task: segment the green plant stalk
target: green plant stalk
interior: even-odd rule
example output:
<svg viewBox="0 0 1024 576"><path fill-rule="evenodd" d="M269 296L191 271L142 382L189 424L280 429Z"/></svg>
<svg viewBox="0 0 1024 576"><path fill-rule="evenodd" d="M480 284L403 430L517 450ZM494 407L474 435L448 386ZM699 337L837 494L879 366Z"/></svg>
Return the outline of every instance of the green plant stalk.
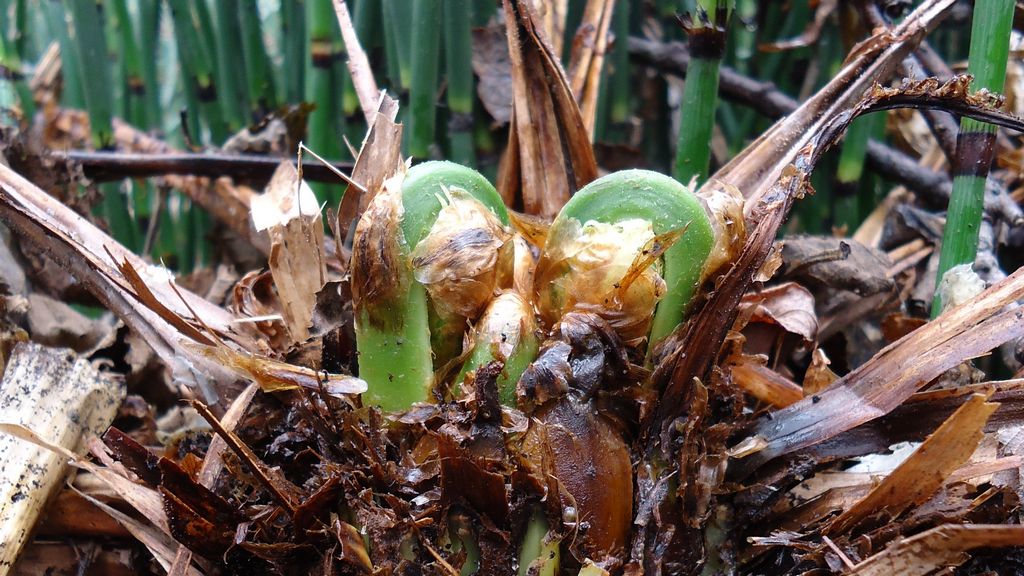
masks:
<svg viewBox="0 0 1024 576"><path fill-rule="evenodd" d="M515 387L520 377L532 361L536 359L540 344L533 309L519 294L503 293L494 299L474 327L473 337L474 343L473 348L453 386L453 395L458 395L458 389L467 374L495 360L501 360L504 364L503 369L496 382L501 403L510 407L516 407ZM494 349L503 345L512 349L506 358Z"/></svg>
<svg viewBox="0 0 1024 576"><path fill-rule="evenodd" d="M17 95L20 106L24 117L29 121L34 116L35 110L35 104L31 92L26 81L22 67L22 62L14 43L5 37L0 38L0 66L22 77L10 81Z"/></svg>
<svg viewBox="0 0 1024 576"><path fill-rule="evenodd" d="M694 27L690 32L690 46L692 57L686 76L681 107L681 117L673 176L681 182L688 182L695 177L701 183L706 179L709 167L712 135L717 105L720 64L724 53L725 33L730 7L730 0L698 0L698 14L702 9L711 20L711 24L705 27L698 18L694 18Z"/></svg>
<svg viewBox="0 0 1024 576"><path fill-rule="evenodd" d="M193 14L194 22L200 35L201 44L197 47L202 55L209 60L214 70L216 70L216 38L217 34L213 17L209 5L206 0L190 0L191 4L191 13Z"/></svg>
<svg viewBox="0 0 1024 576"><path fill-rule="evenodd" d="M654 234L659 235L684 229L683 235L663 254L663 275L666 285L666 293L657 305L650 331L650 349L673 330L682 321L699 286L704 264L715 242L713 231L704 207L693 193L674 179L655 172L644 170L624 170L607 175L586 185L569 200L552 223L548 238L558 237L560 227L568 225L570 219L583 223L591 221L613 224L624 220L638 218L651 222Z"/></svg>
<svg viewBox="0 0 1024 576"><path fill-rule="evenodd" d="M612 25L615 36L615 43L610 61L611 65L611 74L608 82L602 82L601 86L608 85L610 105L609 113L611 124L615 126L625 125L630 119L632 112L631 99L634 89L631 79L629 61L628 42L630 27L630 2L616 2L614 10Z"/></svg>
<svg viewBox="0 0 1024 576"><path fill-rule="evenodd" d="M836 204L832 215L837 225L845 225L851 232L860 222L860 216L864 211L860 204L859 188L863 185L864 168L868 141L877 131L879 120L884 122L885 114L875 114L856 119L847 131L842 147L836 174Z"/></svg>
<svg viewBox="0 0 1024 576"><path fill-rule="evenodd" d="M238 47L243 44L239 18L239 9L238 0L217 0L216 5L216 24L217 28L216 43L218 70L217 78L229 131L236 132L249 122L247 117L250 106L245 67L237 64ZM297 2L286 2L284 6L289 6Z"/></svg>
<svg viewBox="0 0 1024 576"><path fill-rule="evenodd" d="M310 0L307 6L310 28L308 91L316 107L310 115L308 121L309 147L325 158L335 160L342 156L343 148L341 134L339 102L340 82L336 72L342 44L331 0ZM343 192L342 186L316 183L311 186L321 201L326 201L336 206Z"/></svg>
<svg viewBox="0 0 1024 576"><path fill-rule="evenodd" d="M79 81L84 88L86 108L89 114L92 144L96 149L105 149L113 145L111 86L111 75L107 58L107 52L103 24L103 4L94 2L77 2L73 0L65 0L65 7L71 15L74 28L73 40L83 68L79 70Z"/></svg>
<svg viewBox="0 0 1024 576"><path fill-rule="evenodd" d="M257 0L239 0L239 5L242 27L242 45L245 61L246 75L249 85L249 91L252 108L250 112L253 120L261 118L266 114L274 110L278 104L273 72L263 39L262 28Z"/></svg>
<svg viewBox="0 0 1024 576"><path fill-rule="evenodd" d="M305 66L300 64L304 61L307 42L306 0L290 0L281 4L281 43L284 52L283 69L285 100L290 103L304 102L305 94Z"/></svg>
<svg viewBox="0 0 1024 576"><path fill-rule="evenodd" d="M98 150L113 146L112 107L109 88L111 81L103 23L103 5L99 3L66 0L66 7L71 14L74 27L74 47L80 58L79 81L85 90L86 108L89 113L92 145ZM127 198L122 194L118 183L109 183L101 186L103 198L100 208L108 222L112 235L132 251L139 251L139 234L129 210Z"/></svg>
<svg viewBox="0 0 1024 576"><path fill-rule="evenodd" d="M27 20L28 12L27 0L16 0L15 4L14 25L14 30L11 31L12 35L12 48L14 52L23 61L26 57L28 30ZM7 30L5 21L3 30Z"/></svg>
<svg viewBox="0 0 1024 576"><path fill-rule="evenodd" d="M408 171L402 185L402 208L400 249L407 266L405 284L408 288L387 306L373 306L379 317L371 318L369 306L358 300L355 304L357 349L359 354L359 376L369 384L369 390L363 396L367 403L389 411L404 410L414 403L425 401L433 382L433 365L427 294L425 288L413 276L410 258L411 251L430 231L442 208L439 196L444 186L463 189L492 211L504 225L508 225L508 217L500 197L492 185L474 170L448 162L427 162L415 166Z"/></svg>
<svg viewBox="0 0 1024 576"><path fill-rule="evenodd" d="M453 161L468 166L475 166L475 153L472 128L473 119L474 79L471 63L472 50L471 19L469 0L444 0L444 30L447 77L447 85L449 156Z"/></svg>
<svg viewBox="0 0 1024 576"><path fill-rule="evenodd" d="M161 8L162 2L140 2L139 9L139 19L137 28L140 32L139 37L139 46L141 53L142 74L145 87L145 93L147 120L143 126L150 129L162 130L161 108L159 102L159 90L157 69Z"/></svg>
<svg viewBox="0 0 1024 576"><path fill-rule="evenodd" d="M544 561L535 574L539 576L555 576L558 572L560 558L559 541L547 539L548 529L548 523L539 506L535 506L520 546L518 576L526 576L531 574L530 569L532 563L536 561Z"/></svg>
<svg viewBox="0 0 1024 576"><path fill-rule="evenodd" d="M63 82L62 99L62 104L66 106L80 109L85 106L85 99L82 89L79 72L81 65L78 53L71 36L65 18L65 8L62 0L49 0L46 4L46 15L47 26L50 36L58 38L62 62L62 78Z"/></svg>
<svg viewBox="0 0 1024 576"><path fill-rule="evenodd" d="M438 87L438 73L440 53L441 19L441 0L418 0L413 3L412 16L413 27L412 34L412 45L416 47L411 53L410 120L409 154L421 159L429 157L431 145L434 141L437 111L435 100Z"/></svg>
<svg viewBox="0 0 1024 576"><path fill-rule="evenodd" d="M398 86L392 87L400 90L407 89L412 85L413 32L414 11L419 3L412 0L383 0L384 12L384 26L389 27L394 48L395 61L398 67ZM416 46L417 51L421 50L422 46ZM433 4L438 0L427 0Z"/></svg>
<svg viewBox="0 0 1024 576"><path fill-rule="evenodd" d="M126 0L111 0L115 24L117 28L125 92L123 117L135 126L145 126L147 119L145 92L146 88L142 75L141 55L139 51L127 5Z"/></svg>
<svg viewBox="0 0 1024 576"><path fill-rule="evenodd" d="M388 81L390 85L388 88L392 95L396 97L400 95L402 87L401 72L401 68L399 60L399 49L397 40L395 27L390 19L392 8L389 1L380 2L380 18L382 22L384 41L385 59Z"/></svg>
<svg viewBox="0 0 1024 576"><path fill-rule="evenodd" d="M182 71L185 76L186 90L195 96L199 110L189 109L190 116L200 113L209 129L212 141L216 144L222 144L229 134L222 112L221 104L218 100L215 78L215 64L205 46L200 31L194 23L188 0L168 0L174 25L174 32ZM193 133L193 138L200 138L201 134Z"/></svg>
<svg viewBox="0 0 1024 576"><path fill-rule="evenodd" d="M964 117L961 121L957 145L953 186L943 238L936 281L937 288L946 272L957 265L974 263L977 253L977 246L984 203L985 184L995 153L995 126ZM1011 0L977 0L973 14L968 72L974 76L971 88L975 90L986 89L993 92L1002 92L1006 76L1006 65L1009 53L1009 39L1015 2ZM936 317L942 310L942 303L937 293L932 305L932 316Z"/></svg>

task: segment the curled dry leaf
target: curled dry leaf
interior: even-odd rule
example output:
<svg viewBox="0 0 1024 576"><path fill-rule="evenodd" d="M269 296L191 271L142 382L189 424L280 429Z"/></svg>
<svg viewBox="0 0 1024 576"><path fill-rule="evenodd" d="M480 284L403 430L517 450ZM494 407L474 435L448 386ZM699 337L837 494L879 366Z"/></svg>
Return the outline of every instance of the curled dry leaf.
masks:
<svg viewBox="0 0 1024 576"><path fill-rule="evenodd" d="M252 199L251 208L253 223L257 231L268 231L271 241L268 263L278 292L282 315L292 343L301 343L308 338L316 296L326 281L326 266L324 260L324 236L319 207L314 194L307 184L301 180L294 166L288 161L282 161L267 186L265 193Z"/></svg>
<svg viewBox="0 0 1024 576"><path fill-rule="evenodd" d="M806 288L793 282L787 282L745 295L740 304L739 312L741 316L749 316L749 322L758 322L778 325L788 332L798 335L806 342L813 342L817 336L818 325L814 307L814 297Z"/></svg>
<svg viewBox="0 0 1024 576"><path fill-rule="evenodd" d="M518 0L504 0L504 5L509 57L511 62L513 113L508 145L497 188L508 205L516 205L515 199L521 192L525 212L548 217L554 217L572 194L597 177L597 167L588 132L558 56L553 53L543 34L539 20L529 2Z"/></svg>

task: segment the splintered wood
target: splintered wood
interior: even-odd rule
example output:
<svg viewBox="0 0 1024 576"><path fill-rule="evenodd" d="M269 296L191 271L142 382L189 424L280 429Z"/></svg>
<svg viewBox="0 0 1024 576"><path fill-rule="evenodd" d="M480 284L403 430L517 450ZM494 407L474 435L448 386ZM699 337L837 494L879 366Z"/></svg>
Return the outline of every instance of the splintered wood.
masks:
<svg viewBox="0 0 1024 576"><path fill-rule="evenodd" d="M60 447L79 454L85 453L84 437L102 433L112 421L124 396L124 384L100 372L90 363L66 350L49 349L35 344L23 343L16 347L0 386L0 423L26 426ZM67 457L0 432L0 576L10 573L20 551L31 536L37 519L52 495L61 489L68 468Z"/></svg>

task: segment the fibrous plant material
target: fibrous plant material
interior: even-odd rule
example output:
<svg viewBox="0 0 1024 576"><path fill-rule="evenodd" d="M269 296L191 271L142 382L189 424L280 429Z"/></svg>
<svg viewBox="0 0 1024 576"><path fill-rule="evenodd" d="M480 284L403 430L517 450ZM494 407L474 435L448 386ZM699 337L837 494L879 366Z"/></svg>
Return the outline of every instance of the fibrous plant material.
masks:
<svg viewBox="0 0 1024 576"><path fill-rule="evenodd" d="M0 384L0 423L27 426L51 442L69 451L85 454L85 437L102 433L111 423L124 396L124 384L113 377L102 373L85 359L77 358L73 352L45 348L36 344L19 344L15 349ZM67 461L62 455L33 445L0 432L0 574L7 575L33 531L36 521L53 493L60 490L68 470Z"/></svg>

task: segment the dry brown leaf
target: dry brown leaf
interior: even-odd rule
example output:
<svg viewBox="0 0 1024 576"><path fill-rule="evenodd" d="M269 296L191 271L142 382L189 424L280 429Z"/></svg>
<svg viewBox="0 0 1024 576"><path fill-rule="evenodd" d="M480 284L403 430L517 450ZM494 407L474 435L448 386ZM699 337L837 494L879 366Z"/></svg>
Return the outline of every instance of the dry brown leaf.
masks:
<svg viewBox="0 0 1024 576"><path fill-rule="evenodd" d="M352 180L359 183L362 188L350 185L346 189L338 209L337 222L338 236L341 241L347 240L350 231L388 178L392 177L402 169L401 144L403 125L394 123L394 115L384 109L383 101L374 121L363 142L351 175ZM349 262L342 262L342 269L347 270Z"/></svg>
<svg viewBox="0 0 1024 576"><path fill-rule="evenodd" d="M865 497L834 520L824 531L828 534L839 534L847 531L869 516L884 512L892 519L910 507L921 504L941 488L951 474L971 457L983 435L983 427L999 404L986 402L988 395L976 394L967 401L901 464Z"/></svg>
<svg viewBox="0 0 1024 576"><path fill-rule="evenodd" d="M1024 334L1024 308L1005 308L1024 296L1024 267L980 295L978 299L947 311L935 320L882 350L869 361L844 377L822 393L776 412L770 419L761 419L753 428L751 438L759 438L753 443L764 448L752 456L732 462L733 472L742 475L776 456L818 443L890 412L921 387L947 370Z"/></svg>
<svg viewBox="0 0 1024 576"><path fill-rule="evenodd" d="M1024 547L1024 525L943 525L902 540L855 566L849 574L859 576L889 576L895 574L903 576L924 576L950 566L956 566L968 559L967 552L979 548Z"/></svg>
<svg viewBox="0 0 1024 576"><path fill-rule="evenodd" d="M570 87L580 106L584 124L593 139L593 134L601 76L608 44L608 32L614 10L615 0L587 0L580 25L574 37L568 68ZM560 50L556 48L553 53L560 54Z"/></svg>
<svg viewBox="0 0 1024 576"><path fill-rule="evenodd" d="M805 394L817 394L833 383L838 377L829 367L831 362L823 350L819 347L814 350L812 354L811 364L806 371L802 385Z"/></svg>
<svg viewBox="0 0 1024 576"><path fill-rule="evenodd" d="M554 217L572 194L597 177L597 167L589 136L559 60L543 37L535 14L529 3L521 0L504 0L504 7L512 72L513 113L509 142L499 177L498 189L508 205L516 205L512 200L521 192L526 213Z"/></svg>
<svg viewBox="0 0 1024 576"><path fill-rule="evenodd" d="M757 322L775 324L789 332L802 337L805 341L812 342L817 338L818 324L814 308L814 297L806 288L793 282L787 282L745 295L740 303L739 314L744 317L749 313L749 322ZM752 308L752 312L748 312L747 308Z"/></svg>
<svg viewBox="0 0 1024 576"><path fill-rule="evenodd" d="M268 262L280 299L284 320L293 344L304 342L308 337L316 296L326 281L326 267L324 261L324 232L315 195L305 182L301 180L294 166L288 161L282 161L267 186L265 193L252 199L251 208L253 222L257 231L269 231L271 246Z"/></svg>
<svg viewBox="0 0 1024 576"><path fill-rule="evenodd" d="M178 545L168 534L162 533L152 525L146 524L87 494L79 493L85 498L117 521L152 553L154 558L164 569L171 573ZM180 574L190 576L201 576L201 572L191 565L187 563L178 569Z"/></svg>

